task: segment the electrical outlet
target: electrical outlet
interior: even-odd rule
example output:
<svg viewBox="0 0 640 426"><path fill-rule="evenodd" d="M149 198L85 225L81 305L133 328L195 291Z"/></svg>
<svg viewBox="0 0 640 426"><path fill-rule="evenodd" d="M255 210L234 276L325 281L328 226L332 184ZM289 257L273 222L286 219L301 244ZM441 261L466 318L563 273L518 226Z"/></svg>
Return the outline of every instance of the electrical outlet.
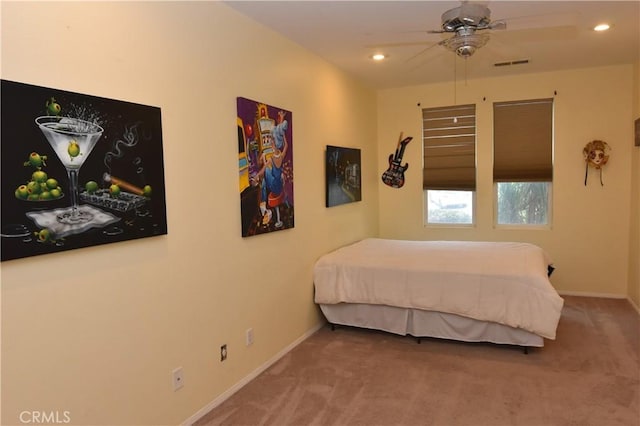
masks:
<svg viewBox="0 0 640 426"><path fill-rule="evenodd" d="M246 330L246 346L249 346L253 344L254 340L254 333L252 328L250 328Z"/></svg>
<svg viewBox="0 0 640 426"><path fill-rule="evenodd" d="M177 367L179 368L174 369L172 373L173 386L173 390L176 391L183 387L184 385L184 378L183 371L182 367Z"/></svg>
<svg viewBox="0 0 640 426"><path fill-rule="evenodd" d="M225 344L221 346L220 351L220 361L222 362L226 360L227 358L227 345Z"/></svg>

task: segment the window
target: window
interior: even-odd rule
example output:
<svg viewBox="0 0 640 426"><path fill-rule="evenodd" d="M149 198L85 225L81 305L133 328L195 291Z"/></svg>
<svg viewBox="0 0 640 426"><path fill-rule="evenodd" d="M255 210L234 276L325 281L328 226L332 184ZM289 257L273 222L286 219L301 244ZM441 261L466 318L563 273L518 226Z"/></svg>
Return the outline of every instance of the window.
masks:
<svg viewBox="0 0 640 426"><path fill-rule="evenodd" d="M497 200L497 223L503 225L546 225L550 223L549 218L549 205L551 185L550 182L496 182Z"/></svg>
<svg viewBox="0 0 640 426"><path fill-rule="evenodd" d="M469 225L474 223L474 204L476 181L476 128L475 105L454 106L423 109L423 153L424 157L423 184L427 224L464 224Z"/></svg>
<svg viewBox="0 0 640 426"><path fill-rule="evenodd" d="M521 101L494 103L494 161L493 178L495 186L496 212L496 221L498 225L529 225L540 226L550 225L551 199L553 160L553 98Z"/></svg>
<svg viewBox="0 0 640 426"><path fill-rule="evenodd" d="M473 224L473 191L457 191L435 190L426 190L426 201L427 223L432 224Z"/></svg>

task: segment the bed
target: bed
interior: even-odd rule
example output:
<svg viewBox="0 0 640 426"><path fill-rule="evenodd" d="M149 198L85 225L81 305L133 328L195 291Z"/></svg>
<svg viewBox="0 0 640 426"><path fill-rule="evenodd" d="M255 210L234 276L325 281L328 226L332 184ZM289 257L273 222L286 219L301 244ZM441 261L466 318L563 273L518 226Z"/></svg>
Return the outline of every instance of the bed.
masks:
<svg viewBox="0 0 640 426"><path fill-rule="evenodd" d="M368 238L338 249L320 257L314 267L315 300L330 324L360 327L419 337L432 337L464 341L516 345L526 348L544 346L544 339L554 339L564 302L549 281L553 261L544 250L534 244L514 242L415 241Z"/></svg>

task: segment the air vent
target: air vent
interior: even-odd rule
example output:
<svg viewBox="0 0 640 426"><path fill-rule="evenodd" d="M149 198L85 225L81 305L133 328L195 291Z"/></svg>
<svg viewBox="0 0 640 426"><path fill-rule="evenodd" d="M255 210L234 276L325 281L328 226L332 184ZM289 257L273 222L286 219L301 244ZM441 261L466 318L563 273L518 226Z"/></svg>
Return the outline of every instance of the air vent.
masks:
<svg viewBox="0 0 640 426"><path fill-rule="evenodd" d="M510 61L495 63L494 66L497 67L509 66L516 65L525 64L529 63L529 60L527 59L523 59L519 60Z"/></svg>

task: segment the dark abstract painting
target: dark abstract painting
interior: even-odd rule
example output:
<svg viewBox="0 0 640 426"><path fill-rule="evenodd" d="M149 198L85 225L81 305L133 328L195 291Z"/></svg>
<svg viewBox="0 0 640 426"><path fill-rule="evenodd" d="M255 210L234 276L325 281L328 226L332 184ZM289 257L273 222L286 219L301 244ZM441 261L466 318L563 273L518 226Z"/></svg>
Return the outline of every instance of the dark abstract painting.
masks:
<svg viewBox="0 0 640 426"><path fill-rule="evenodd" d="M339 147L335 146L327 146L326 153L326 206L329 207L352 202L361 201L361 160L360 149Z"/></svg>

